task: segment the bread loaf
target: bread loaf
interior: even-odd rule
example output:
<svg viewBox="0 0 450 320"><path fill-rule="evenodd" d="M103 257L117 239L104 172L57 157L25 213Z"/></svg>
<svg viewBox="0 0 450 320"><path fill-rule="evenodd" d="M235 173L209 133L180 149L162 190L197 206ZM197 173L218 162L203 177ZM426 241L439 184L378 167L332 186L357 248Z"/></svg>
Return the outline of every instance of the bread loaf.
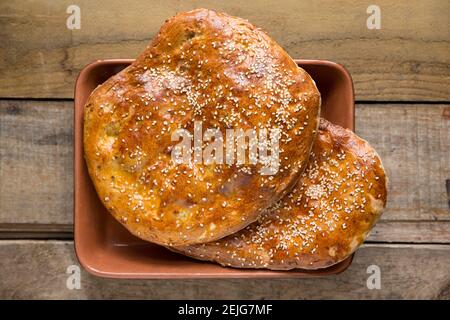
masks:
<svg viewBox="0 0 450 320"><path fill-rule="evenodd" d="M263 210L277 202L296 182L307 162L317 127L320 104L320 95L311 77L293 61L285 51L265 33L244 20L206 9L200 9L189 12L181 13L166 21L157 35L134 63L95 89L85 105L84 126L84 147L87 166L98 195L111 214L133 234L148 241L168 246L190 245L217 240L240 230L256 220ZM216 127L225 136L226 129L280 128L278 171L271 175L260 174L261 164L250 165L206 163L191 160L187 163L178 164L173 161L172 152L177 143L173 138L173 132L182 129L192 133L196 121L201 123L203 130Z"/></svg>
<svg viewBox="0 0 450 320"><path fill-rule="evenodd" d="M319 132L312 151L309 163L292 192L263 214L258 221L241 231L215 242L189 246L172 248L172 249L197 259L214 261L224 266L243 268L264 268L276 270L286 270L295 268L308 269L316 269L328 267L345 259L360 246L385 207L387 196L387 179L380 158L369 144L352 132L332 124L325 120L321 120Z"/></svg>

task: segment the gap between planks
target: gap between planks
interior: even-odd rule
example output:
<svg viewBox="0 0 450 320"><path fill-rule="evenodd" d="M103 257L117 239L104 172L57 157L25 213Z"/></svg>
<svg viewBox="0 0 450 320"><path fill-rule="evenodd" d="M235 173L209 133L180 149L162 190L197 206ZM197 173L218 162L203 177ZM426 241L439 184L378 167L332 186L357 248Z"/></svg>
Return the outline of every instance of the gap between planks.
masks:
<svg viewBox="0 0 450 320"><path fill-rule="evenodd" d="M372 230L366 242L372 243L426 244L450 244L450 221L379 221ZM69 224L65 225L25 224L14 224L2 223L0 226L0 239L42 239L69 240L73 239L73 225Z"/></svg>

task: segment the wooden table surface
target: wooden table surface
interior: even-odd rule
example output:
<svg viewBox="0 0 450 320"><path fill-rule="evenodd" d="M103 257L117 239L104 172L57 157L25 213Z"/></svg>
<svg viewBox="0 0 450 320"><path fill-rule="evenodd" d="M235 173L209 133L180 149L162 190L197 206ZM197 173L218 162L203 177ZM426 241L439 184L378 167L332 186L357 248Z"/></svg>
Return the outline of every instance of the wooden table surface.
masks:
<svg viewBox="0 0 450 320"><path fill-rule="evenodd" d="M196 1L192 0L124 1L115 0L99 1L77 0L76 4L81 10L81 29L67 29L68 8L73 0L0 1L0 298L234 298L263 299L346 298L407 298L450 299L450 6L448 0L418 1L373 1L381 10L381 29L368 29L366 21L370 14L366 10L372 1L311 1L289 0L267 1ZM80 69L93 60L109 58L135 58L155 34L165 19L176 13L198 7L216 8L247 19L266 30L295 58L327 59L343 64L351 73L355 84L357 133L376 148L384 162L390 181L387 209L364 246L357 252L352 266L340 275L316 279L274 280L106 280L81 272L81 290L71 290L66 286L68 265L78 265L73 246L73 96L74 82ZM379 266L381 274L381 288L369 290L367 286L370 265Z"/></svg>

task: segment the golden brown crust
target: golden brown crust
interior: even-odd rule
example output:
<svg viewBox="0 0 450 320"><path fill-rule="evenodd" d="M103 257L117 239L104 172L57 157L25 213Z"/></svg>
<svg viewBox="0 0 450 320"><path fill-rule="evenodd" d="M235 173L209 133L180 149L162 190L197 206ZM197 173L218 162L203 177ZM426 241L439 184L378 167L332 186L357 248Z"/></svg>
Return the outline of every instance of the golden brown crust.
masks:
<svg viewBox="0 0 450 320"><path fill-rule="evenodd" d="M212 241L238 231L257 219L261 211L276 202L294 184L307 161L317 125L320 105L320 95L312 79L267 35L246 21L213 11L200 9L178 15L168 20L144 52L133 64L98 87L91 95L85 107L84 138L85 157L91 178L102 201L117 220L140 238L165 245L184 245ZM192 133L193 120L201 120L204 128L218 127L224 132L226 128L280 127L282 134L280 142L280 171L271 177L258 174L258 165L250 167L200 164L178 165L171 162L171 149L177 142L171 142L171 133L178 128L185 128Z"/></svg>
<svg viewBox="0 0 450 320"><path fill-rule="evenodd" d="M248 268L265 268L277 270L286 270L294 268L313 269L328 267L345 259L363 242L385 206L387 197L386 176L379 157L371 146L352 132L332 124L325 120L321 120L316 141L313 148L309 164L294 189L276 205L261 216L258 221L237 233L217 241L206 244L173 248L177 251L198 259L215 261L225 266Z"/></svg>

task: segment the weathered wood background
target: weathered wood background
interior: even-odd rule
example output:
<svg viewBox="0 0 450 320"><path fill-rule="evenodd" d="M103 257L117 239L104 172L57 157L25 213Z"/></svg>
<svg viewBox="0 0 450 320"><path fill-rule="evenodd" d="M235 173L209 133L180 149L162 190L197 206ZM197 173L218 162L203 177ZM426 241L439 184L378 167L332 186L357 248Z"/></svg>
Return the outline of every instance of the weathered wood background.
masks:
<svg viewBox="0 0 450 320"><path fill-rule="evenodd" d="M304 1L294 0L262 1L132 1L75 1L81 9L81 30L66 29L67 9L74 1L0 1L0 144L0 298L286 298L409 298L450 299L450 2L446 0L422 1L376 1L381 10L381 30L368 30L366 24L368 3L364 1ZM312 58L332 60L343 64L351 73L355 82L357 132L376 148L383 160L390 179L388 209L373 231L367 244L357 252L352 266L342 275L318 279L278 280L222 280L120 281L95 278L82 272L82 290L69 290L66 286L66 267L77 263L72 243L73 187L73 88L78 71L86 64L99 58L134 58L155 34L164 20L177 12L199 7L215 8L246 18L265 29L295 58ZM367 290L367 267L373 263L381 267L382 285L380 290Z"/></svg>

